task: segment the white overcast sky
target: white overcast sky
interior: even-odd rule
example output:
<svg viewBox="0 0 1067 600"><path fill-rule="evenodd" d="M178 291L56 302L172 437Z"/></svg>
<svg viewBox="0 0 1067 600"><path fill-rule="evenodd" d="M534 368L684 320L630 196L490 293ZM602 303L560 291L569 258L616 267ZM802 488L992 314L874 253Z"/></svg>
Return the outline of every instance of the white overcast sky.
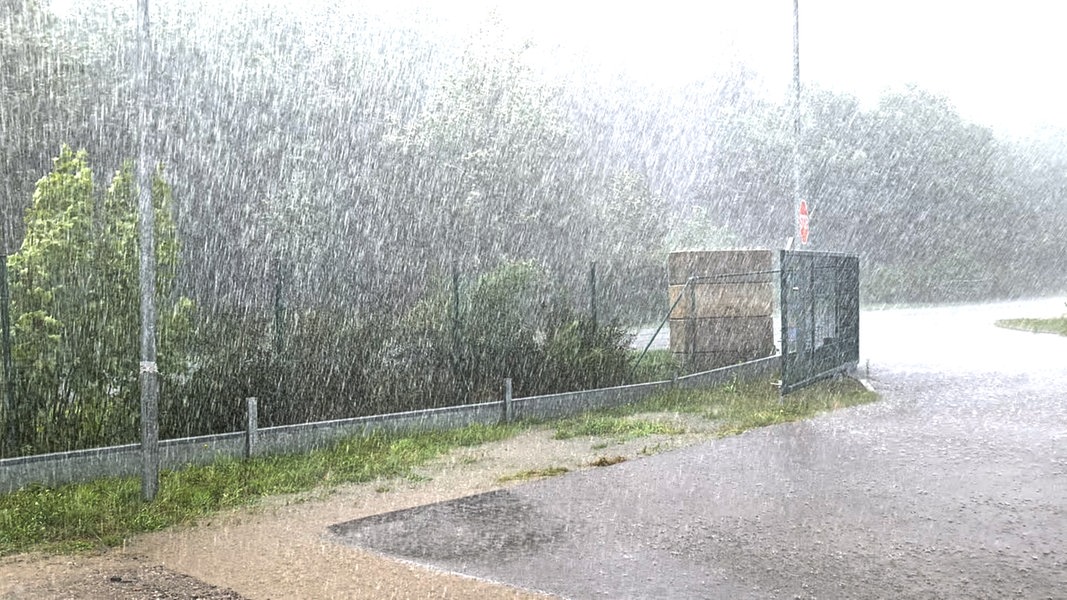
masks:
<svg viewBox="0 0 1067 600"><path fill-rule="evenodd" d="M914 84L950 98L964 118L992 126L1002 134L1023 135L1045 125L1067 128L1067 0L800 0L801 74L805 81L858 96L864 103L873 103L884 90ZM458 3L453 18L475 18L493 6L502 20L542 43L583 49L591 65L599 60L613 68L622 65L636 76L667 81L695 77L731 59L743 61L765 77L769 87L787 89L792 80L793 0L679 0L599 2L576 0L545 0L534 2L483 0Z"/></svg>
<svg viewBox="0 0 1067 600"><path fill-rule="evenodd" d="M851 93L870 106L884 90L914 84L950 98L964 118L994 127L1000 134L1025 135L1049 125L1067 130L1067 0L800 0L801 79L838 91ZM633 78L671 83L702 78L732 61L743 62L762 75L769 90L785 96L792 81L793 0L248 0L282 5L294 11L356 12L373 18L413 9L441 25L474 31L486 25L490 12L516 37L533 40L543 50L562 49L570 68L589 69L590 73L626 70ZM49 0L62 14L84 0ZM137 0L115 0L133 6Z"/></svg>

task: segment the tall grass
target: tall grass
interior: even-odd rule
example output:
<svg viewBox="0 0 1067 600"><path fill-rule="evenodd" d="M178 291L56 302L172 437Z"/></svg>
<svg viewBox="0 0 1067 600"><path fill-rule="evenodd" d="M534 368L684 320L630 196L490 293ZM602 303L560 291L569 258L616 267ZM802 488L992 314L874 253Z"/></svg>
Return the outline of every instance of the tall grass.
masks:
<svg viewBox="0 0 1067 600"><path fill-rule="evenodd" d="M684 374L684 370L681 364L668 349L650 350L642 356L640 351L634 351L633 360L641 359L637 362L633 371L633 382L646 382L671 380L674 376Z"/></svg>

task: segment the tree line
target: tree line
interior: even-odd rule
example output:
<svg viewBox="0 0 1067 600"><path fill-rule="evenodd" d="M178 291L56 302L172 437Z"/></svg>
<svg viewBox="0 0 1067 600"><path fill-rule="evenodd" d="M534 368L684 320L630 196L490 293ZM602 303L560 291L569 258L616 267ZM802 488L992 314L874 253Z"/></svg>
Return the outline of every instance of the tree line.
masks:
<svg viewBox="0 0 1067 600"><path fill-rule="evenodd" d="M431 23L336 19L323 12L294 16L269 6L217 9L191 1L174 8L159 7L155 20L154 154L170 172L183 253L181 284L193 297L222 302L268 296L275 258L295 265L294 280L308 302L421 292L428 274L457 262L476 271L508 258L537 260L564 276L595 260L617 274L621 292L632 295L661 269L662 254L672 246L781 245L792 229L790 106L760 93L743 65L701 82L669 89L621 82L613 88L579 79L553 82L527 63L528 46L509 42L491 19L464 41L442 39ZM980 279L990 282L986 294L1026 294L1062 288L1064 171L1063 137L1028 143L999 140L989 128L962 120L947 100L914 87L886 94L874 108L845 95L811 88L804 91L803 185L818 248L859 253L864 258L865 290L871 299L936 299L937 281ZM15 240L34 185L62 143L88 150L97 161L115 169L134 152L133 42L128 3L102 4L59 18L24 0L6 0L2 79L13 101L5 111L3 150L5 228Z"/></svg>

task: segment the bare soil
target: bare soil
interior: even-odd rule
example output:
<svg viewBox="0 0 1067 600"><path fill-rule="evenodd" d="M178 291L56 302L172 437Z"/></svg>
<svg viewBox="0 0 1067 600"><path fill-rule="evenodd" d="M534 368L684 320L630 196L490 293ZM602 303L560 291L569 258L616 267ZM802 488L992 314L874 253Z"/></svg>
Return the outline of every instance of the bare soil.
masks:
<svg viewBox="0 0 1067 600"><path fill-rule="evenodd" d="M93 554L50 556L27 554L0 558L0 600L73 598L93 600L190 599L230 600L336 598L544 598L544 594L437 570L337 544L326 537L327 527L346 521L521 484L528 473L560 466L571 471L629 460L703 441L711 437L713 424L692 415L641 415L676 422L691 433L672 436L651 436L628 441L585 437L555 441L549 428L528 431L512 439L454 451L415 470L410 476L268 499L258 505L222 514L197 524L134 537L120 547Z"/></svg>

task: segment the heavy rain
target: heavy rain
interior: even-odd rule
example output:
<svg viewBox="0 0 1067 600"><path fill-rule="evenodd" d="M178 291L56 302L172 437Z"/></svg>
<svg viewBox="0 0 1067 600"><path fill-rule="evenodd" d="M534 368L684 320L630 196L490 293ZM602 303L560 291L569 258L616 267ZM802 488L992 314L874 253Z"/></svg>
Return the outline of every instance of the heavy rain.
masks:
<svg viewBox="0 0 1067 600"><path fill-rule="evenodd" d="M3 309L3 402L0 406L0 598L537 598L888 598L1059 597L1067 595L1067 394L1067 90L1057 76L1065 8L1052 1L858 5L849 2L569 3L276 0L0 0L0 303ZM823 259L856 261L859 278L814 275ZM808 297L781 249L813 258ZM812 371L793 394L785 371L798 363ZM718 262L734 266L712 274L693 265Z"/></svg>

